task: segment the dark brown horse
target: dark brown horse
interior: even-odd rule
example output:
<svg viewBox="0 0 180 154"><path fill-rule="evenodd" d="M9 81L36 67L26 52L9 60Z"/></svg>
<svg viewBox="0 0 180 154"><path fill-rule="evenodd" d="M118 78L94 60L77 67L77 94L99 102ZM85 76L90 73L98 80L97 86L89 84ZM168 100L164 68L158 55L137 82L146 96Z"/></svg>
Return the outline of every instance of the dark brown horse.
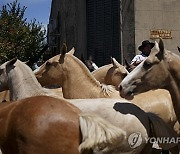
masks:
<svg viewBox="0 0 180 154"><path fill-rule="evenodd" d="M0 146L3 154L78 154L80 149L85 151L83 152L88 152L85 150L97 147L96 145L104 143L94 135L101 136L102 131L104 135L109 132L104 131L99 127L105 127L102 126L95 128L98 124L98 122L103 123L102 118L99 122L99 117L93 116L86 114L82 114L79 109L74 106L70 104L66 101L47 96L34 96L36 97L31 97L10 103L6 103L0 104ZM115 134L116 127L113 126L111 132L113 129L114 136L121 136L119 132ZM113 135L109 139L113 142ZM86 122L90 127L89 128L86 126ZM93 130L97 132L92 132L92 127L94 127ZM90 122L91 126L87 123ZM106 135L112 135L111 133ZM90 132L94 134L90 134ZM95 136L96 138L92 137ZM98 132L98 134L95 133Z"/></svg>

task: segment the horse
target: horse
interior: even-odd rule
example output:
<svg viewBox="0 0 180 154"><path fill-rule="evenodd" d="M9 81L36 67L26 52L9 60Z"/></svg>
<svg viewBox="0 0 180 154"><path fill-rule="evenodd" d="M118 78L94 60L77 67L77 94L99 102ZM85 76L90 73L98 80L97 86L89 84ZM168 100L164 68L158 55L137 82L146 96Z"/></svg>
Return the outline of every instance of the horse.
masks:
<svg viewBox="0 0 180 154"><path fill-rule="evenodd" d="M134 103L143 109L148 112L150 112L153 110L156 114L157 112L160 117L166 117L168 112L172 116L168 116L167 119L169 119L172 124L175 122L176 122L176 118L172 104L172 100L170 95L168 91L164 89L160 89L156 90L145 92L142 94L137 94L140 96L134 98L133 103ZM99 81L102 83L109 84L115 86L118 91L118 87L121 82L129 73L124 66L117 62L115 58L111 58L112 64L106 65L101 67L95 71L92 72L93 76ZM161 105L160 106L162 107L154 106L153 107L153 102L156 102L158 99L161 104L162 101L167 102L170 107L168 108ZM149 105L148 101L149 102L151 102L151 107L148 111L149 106L147 107L144 106L147 104ZM179 134L179 130L177 128L176 132ZM165 111L164 109L166 108L167 110ZM147 98L151 98L149 99L147 100ZM143 99L146 98L146 100Z"/></svg>
<svg viewBox="0 0 180 154"><path fill-rule="evenodd" d="M64 54L54 56L43 64L40 68L35 74L38 80L43 87L45 85L58 84L62 86L63 94L64 98L69 99L76 99L99 98L116 98L121 99L118 90L110 88L113 90L112 92L104 85L97 81L80 60L73 55L75 49L73 49L67 53L64 50ZM173 127L176 121L176 117L172 105L168 102L172 102L168 92L164 90L162 98L161 95L163 90L157 90L156 92L152 91L147 94L145 93L135 97L132 102L147 112L152 112L157 114L166 122L172 127ZM162 101L156 101L160 99Z"/></svg>
<svg viewBox="0 0 180 154"><path fill-rule="evenodd" d="M107 86L103 84L96 80L84 64L79 59L74 56L73 55L74 51L74 47L69 53L65 53L61 55L57 55L47 61L40 67L39 71L35 73L36 76L38 80L41 84L42 86L54 84L60 85L62 88L64 98L105 98L103 97L112 98L120 98L119 94L115 89L113 86ZM85 90L88 86L88 90L80 91L84 88ZM45 70L48 68L47 67L51 69L48 69L48 74ZM52 69L53 66L56 70ZM78 78L76 78L76 75L78 75ZM82 82L84 80L87 82ZM52 73L54 74L50 74L50 72ZM71 63L73 62L74 64ZM73 71L76 70L75 72Z"/></svg>
<svg viewBox="0 0 180 154"><path fill-rule="evenodd" d="M121 98L116 96L120 94L115 90L112 92L116 94L116 95L100 95L102 92L101 84L96 80L80 60L74 56L73 57L74 49L73 49L67 53L65 52L64 54L58 55L50 59L43 64L39 70L39 72L36 72L36 76L41 84L42 85L54 84L58 84L62 86L64 98L68 99L83 98L87 99L88 98L117 98ZM153 95L153 91L147 95L148 94L142 94L141 96L137 96L133 101L133 103L137 105L147 112L152 112L157 114L166 122L173 128L176 121L176 117L173 110L172 105L167 102L171 102L170 97L168 97L168 91L164 92L164 96L163 100L159 94L161 94L161 90L156 90L158 91L154 94ZM157 100L161 100L162 101L157 101ZM152 98L149 96L153 96ZM146 98L145 100L143 99Z"/></svg>
<svg viewBox="0 0 180 154"><path fill-rule="evenodd" d="M128 142L127 137L125 137L125 140L121 140L120 144L115 147L118 154L119 152L125 153L132 153L133 151L136 153L148 153L150 152L149 148L151 148L149 144L146 139L151 136L175 136L173 131L166 125L162 119L155 115L151 113L147 113L135 105L123 99L105 99L107 100L101 99L94 99L86 100L88 99L78 100L69 100L69 99L65 101L67 101L79 108L84 112L92 112L96 114L102 118L106 120L112 125L119 128L124 132L125 132L126 136L129 136L135 132L139 132L141 134L140 137L141 144L137 145L135 149L131 148L130 144ZM27 65L16 59L9 61L4 64L0 66L0 70L3 70L0 74L0 82L2 86L0 90L4 90L3 87L8 87L10 90L10 95L15 99L23 99L27 97L31 97L35 95L47 95L42 89L42 87L38 84L33 72ZM170 148L175 145L162 145L163 148ZM161 131L159 131L159 127L162 127ZM23 84L23 92L22 89L21 84ZM114 150L114 147L108 149L110 149ZM81 102L85 103L83 106ZM154 131L150 128L152 127Z"/></svg>
<svg viewBox="0 0 180 154"><path fill-rule="evenodd" d="M118 128L112 125L103 119L99 117L94 114L87 113L83 113L77 108L63 99L59 99L48 96L33 96L35 97L30 97L17 101L0 104L0 145L2 152L6 154L10 153L17 154L25 153L30 154L58 154L56 153L62 154L67 153L71 154L86 153L90 150L95 150L100 152L104 150L104 151L108 152L108 145L110 148L112 144L118 142L118 144L125 139L125 132Z"/></svg>
<svg viewBox="0 0 180 154"><path fill-rule="evenodd" d="M2 80L0 82L0 92L7 90L9 90L10 100L10 101L17 100L24 98L27 96L35 96L44 94L48 95L50 94L55 96L59 98L61 98L61 95L56 96L55 92L55 90L44 88L40 85L30 67L25 64L19 60L15 58L9 61L8 61L1 65L0 70L1 70L0 75ZM29 91L28 90L30 86L33 90ZM12 77L15 76L16 76L16 78ZM33 83L31 86L30 83ZM59 93L60 95L60 91L59 89ZM27 82L28 80L28 84Z"/></svg>
<svg viewBox="0 0 180 154"><path fill-rule="evenodd" d="M123 80L125 76L127 76L129 72L126 70L124 66L119 64L116 60L116 59L111 57L111 64L105 65L92 72L92 74L95 78L97 80L101 83L108 85L112 85L115 86L116 90L118 87L116 86L120 84L119 83Z"/></svg>
<svg viewBox="0 0 180 154"><path fill-rule="evenodd" d="M155 45L156 49L151 53L147 59L140 64L125 78L124 79L119 86L119 90L122 97L124 97L128 99L132 99L135 95L152 89L156 89L160 88L167 89L171 95L172 100L173 102L173 106L178 120L180 123L180 57L174 53L164 48L164 44L162 39L159 39L159 45L156 41Z"/></svg>
<svg viewBox="0 0 180 154"><path fill-rule="evenodd" d="M92 56L88 56L90 57L86 60L85 60L83 55L82 54L80 60L84 63L89 70L91 72L92 72L98 69L99 68L95 63L94 61L93 63L93 59Z"/></svg>

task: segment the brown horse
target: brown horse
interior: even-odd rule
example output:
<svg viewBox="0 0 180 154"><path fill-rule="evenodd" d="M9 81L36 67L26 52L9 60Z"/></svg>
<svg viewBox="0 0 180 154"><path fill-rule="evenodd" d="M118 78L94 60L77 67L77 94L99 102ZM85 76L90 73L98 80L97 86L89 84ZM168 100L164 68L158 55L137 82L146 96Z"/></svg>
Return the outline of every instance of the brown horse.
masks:
<svg viewBox="0 0 180 154"><path fill-rule="evenodd" d="M113 125L122 129L128 136L135 132L141 132L142 142L136 149L132 149L128 143L128 140L121 140L122 142L115 147L117 147L116 151L124 153L130 153L133 151L136 153L143 152L145 151L149 153L150 151L145 139L150 136L172 136L173 133L159 117L155 115L150 113L146 113L139 108L137 106L127 102L126 100L120 99L94 99L86 100L88 99L80 100L67 100L79 108L84 112L92 112L112 123L107 126ZM0 75L0 82L2 86L0 90L5 90L2 88L8 87L10 90L10 94L13 99L21 99L26 97L30 97L36 95L48 95L45 93L35 77L31 69L25 64L18 60L14 59L0 66L0 68L2 71ZM167 149L175 145L163 145L161 146ZM155 133L152 133L151 128L151 124L153 125L152 127ZM161 128L162 127L161 131L157 128ZM114 148L111 149L114 150Z"/></svg>
<svg viewBox="0 0 180 154"><path fill-rule="evenodd" d="M73 55L74 51L73 49L67 53L67 51L50 59L44 63L36 74L38 81L43 85L59 84L62 88L64 97L68 99L85 98L85 99L90 98L121 98L118 91L113 88L111 92L105 85L99 83L80 60ZM168 91L162 90L157 90L156 92L152 91L147 94L145 93L135 97L132 102L147 112L152 112L159 115L162 119L173 127L176 121L176 117L171 103L171 99L169 95ZM117 64L116 67L120 65L115 62ZM106 89L109 90L110 91L106 91ZM163 94L163 97L160 95Z"/></svg>
<svg viewBox="0 0 180 154"><path fill-rule="evenodd" d="M31 97L14 102L10 103L6 103L0 104L0 145L1 149L4 154L19 154L23 153L30 154L62 154L66 153L71 154L77 154L82 150L87 150L92 148L98 148L99 144L102 144L101 147L109 142L110 144L118 136L118 141L125 136L122 136L124 132L114 126L106 132L106 130L103 125L107 127L109 123L104 122L104 120L94 115L86 114L81 113L79 109L70 104L66 101L47 96L34 96L36 97ZM99 133L105 137L105 139L99 138ZM92 126L88 126L88 122L92 124ZM107 138L106 133L109 133ZM81 142L80 148L78 147ZM100 131L98 133L95 131ZM98 126L98 122L100 123Z"/></svg>
<svg viewBox="0 0 180 154"><path fill-rule="evenodd" d="M176 120L176 118L173 107L171 97L168 91L164 89L160 89L156 90L150 91L143 93L139 94L131 101L134 103L138 106L143 109L147 112L152 112L157 114L161 117L167 122L173 125ZM106 65L101 67L95 71L92 72L93 76L99 81L102 83L109 84L115 86L117 90L118 88L118 86L125 77L129 74L128 72L123 65L119 64L113 57L112 60L112 64ZM176 128L175 129L178 134L180 130L179 129L176 124ZM165 106L161 103L166 101L167 105L168 106ZM156 102L159 101L159 103Z"/></svg>
<svg viewBox="0 0 180 154"><path fill-rule="evenodd" d="M101 85L92 75L80 60L74 56L73 55L74 52L73 48L70 52L66 53L66 52L61 54L63 55L58 55L50 59L42 65L38 72L36 72L36 76L41 84L44 85L53 84L57 84L61 85L63 89L63 93L64 97L69 99L73 98L103 98L101 97L110 98L120 98L121 97L117 97L117 91L115 90L108 95L103 94L102 91ZM156 92L152 91L147 94L142 94L139 96L135 97L135 99L131 101L142 109L147 112L152 112L159 115L161 118L173 128L176 121L176 117L171 103L171 99L169 95L168 91L164 91L163 96L162 98L161 95L162 94L161 90L157 90Z"/></svg>
<svg viewBox="0 0 180 154"><path fill-rule="evenodd" d="M122 82L119 87L120 92L122 96L128 99L132 99L134 95L138 94L139 93L147 91L151 89L155 89L162 88L166 89L170 92L172 99L175 112L179 122L180 122L180 57L177 55L165 49L164 46L162 39L160 39L159 44L157 42L156 45L157 50L153 51L147 59L134 69Z"/></svg>

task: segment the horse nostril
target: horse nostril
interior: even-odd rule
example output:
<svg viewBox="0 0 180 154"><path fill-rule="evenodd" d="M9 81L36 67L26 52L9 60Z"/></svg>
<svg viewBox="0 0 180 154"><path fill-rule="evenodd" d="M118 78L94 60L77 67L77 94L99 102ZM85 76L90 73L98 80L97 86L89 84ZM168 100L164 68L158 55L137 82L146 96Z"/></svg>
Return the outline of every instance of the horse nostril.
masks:
<svg viewBox="0 0 180 154"><path fill-rule="evenodd" d="M119 89L119 91L122 91L122 86L120 84Z"/></svg>

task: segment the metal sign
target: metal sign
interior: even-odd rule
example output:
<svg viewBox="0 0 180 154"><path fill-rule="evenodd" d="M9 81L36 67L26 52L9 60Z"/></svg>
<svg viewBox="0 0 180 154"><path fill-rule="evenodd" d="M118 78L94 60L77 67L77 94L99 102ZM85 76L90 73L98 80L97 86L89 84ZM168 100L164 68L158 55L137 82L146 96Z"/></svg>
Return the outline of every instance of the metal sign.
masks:
<svg viewBox="0 0 180 154"><path fill-rule="evenodd" d="M153 39L157 39L161 37L163 39L172 39L171 32L170 30L164 30L160 29L162 30L151 30L150 33L150 38Z"/></svg>

